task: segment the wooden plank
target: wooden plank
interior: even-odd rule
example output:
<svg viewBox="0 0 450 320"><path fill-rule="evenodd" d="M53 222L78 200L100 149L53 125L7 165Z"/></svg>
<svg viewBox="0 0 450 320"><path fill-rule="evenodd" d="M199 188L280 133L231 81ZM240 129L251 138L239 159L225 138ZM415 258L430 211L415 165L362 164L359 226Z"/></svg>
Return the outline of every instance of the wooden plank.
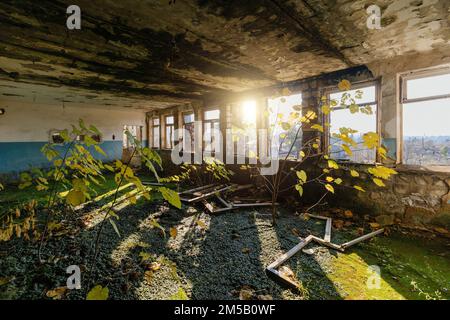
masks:
<svg viewBox="0 0 450 320"><path fill-rule="evenodd" d="M384 228L383 228L362 236L350 241L345 243L340 246L345 249L358 243L371 238L375 236L384 232Z"/></svg>
<svg viewBox="0 0 450 320"><path fill-rule="evenodd" d="M310 242L311 242L313 238L314 237L310 235L298 244L289 250L289 251L282 255L273 262L266 268L270 269L274 269L277 268L287 260L303 248Z"/></svg>
<svg viewBox="0 0 450 320"><path fill-rule="evenodd" d="M295 288L299 288L299 287L298 283L294 282L294 281L287 277L286 277L277 270L276 269L268 268L267 267L266 271L272 274L277 277L288 285L292 286Z"/></svg>
<svg viewBox="0 0 450 320"><path fill-rule="evenodd" d="M232 203L233 207L239 208L240 207L248 207L265 206L270 206L273 204L269 202L265 202L267 203ZM277 202L275 205L279 205Z"/></svg>
<svg viewBox="0 0 450 320"><path fill-rule="evenodd" d="M305 213L305 217L306 216L313 218L325 220L331 219L328 217L322 216L310 214L309 213Z"/></svg>
<svg viewBox="0 0 450 320"><path fill-rule="evenodd" d="M223 203L226 208L231 208L233 207L232 204L223 199L221 196L218 195L216 196L219 201Z"/></svg>
<svg viewBox="0 0 450 320"><path fill-rule="evenodd" d="M327 242L331 242L331 234L332 220L333 219L329 218L326 220L326 224L324 240Z"/></svg>
<svg viewBox="0 0 450 320"><path fill-rule="evenodd" d="M227 190L231 188L232 188L232 186L228 186L221 189L213 190L213 191L202 195L188 200L187 202L189 203L196 202L201 200L212 196L216 194Z"/></svg>
<svg viewBox="0 0 450 320"><path fill-rule="evenodd" d="M190 194L194 192L206 189L217 185L218 184L210 184L208 185L199 187L192 189L186 190L178 193L179 195L186 194Z"/></svg>
<svg viewBox="0 0 450 320"><path fill-rule="evenodd" d="M321 238L315 236L311 236L313 237L313 241L318 242L318 243L336 250L343 252L344 251L344 247L343 249L342 246L328 242Z"/></svg>

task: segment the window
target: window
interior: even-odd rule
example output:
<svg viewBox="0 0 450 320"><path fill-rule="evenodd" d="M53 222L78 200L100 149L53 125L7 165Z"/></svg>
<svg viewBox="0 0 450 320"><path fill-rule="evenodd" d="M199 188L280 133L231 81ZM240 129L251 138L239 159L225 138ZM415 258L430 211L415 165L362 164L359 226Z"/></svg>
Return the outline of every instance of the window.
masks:
<svg viewBox="0 0 450 320"><path fill-rule="evenodd" d="M182 137L183 145L183 150L187 152L193 152L194 150L194 124L195 118L194 113L186 113L188 114L183 114L183 130L184 128L183 135L185 131L187 131L190 137L190 145L188 145L186 140L184 136Z"/></svg>
<svg viewBox="0 0 450 320"><path fill-rule="evenodd" d="M297 157L302 147L302 133L300 132L295 142L293 141L301 124L298 124L288 130L284 130L281 124L283 122L293 123L289 119L293 113L302 113L302 93L298 94L294 94L273 99L268 99L269 123L269 129L270 149L272 157L277 158L277 157L284 158L289 152L290 146L294 143L294 146L289 156Z"/></svg>
<svg viewBox="0 0 450 320"><path fill-rule="evenodd" d="M129 125L125 125L123 129L123 147L124 149L128 149L134 147L134 146L131 140L130 142L127 135L126 136L126 131L128 131L133 137L139 141L141 141L142 133L142 128L141 126Z"/></svg>
<svg viewBox="0 0 450 320"><path fill-rule="evenodd" d="M232 132L233 140L237 145L237 155L246 157L255 158L257 153L257 141L256 118L256 101L250 100L232 106Z"/></svg>
<svg viewBox="0 0 450 320"><path fill-rule="evenodd" d="M167 149L171 149L173 148L174 136L174 116L166 116L165 119L165 148Z"/></svg>
<svg viewBox="0 0 450 320"><path fill-rule="evenodd" d="M405 164L418 165L450 165L450 127L449 123L450 115L450 70L431 71L412 73L402 77L402 126L403 130L402 149L402 162Z"/></svg>
<svg viewBox="0 0 450 320"><path fill-rule="evenodd" d="M155 118L152 119L152 140L153 138L152 147L155 148L160 148L160 119L155 117Z"/></svg>
<svg viewBox="0 0 450 320"><path fill-rule="evenodd" d="M220 109L215 109L213 110L209 110L204 112L204 122L203 120L204 128L204 133L205 151L212 152L216 150L219 151L220 145L220 139L216 135L215 131L220 131Z"/></svg>
<svg viewBox="0 0 450 320"><path fill-rule="evenodd" d="M329 144L330 148L330 156L334 159L342 161L348 161L358 163L374 163L376 160L376 150L364 147L362 138L365 133L372 132L378 132L377 127L377 114L378 108L377 89L377 85L368 85L344 92L334 92L329 95L330 101L336 101L338 105L332 108L329 116L330 128ZM344 152L341 147L342 141L333 137L333 134L338 133L340 128L348 128L358 131L349 135L358 145L350 148L353 151L351 156ZM369 106L370 112L366 113L358 109L358 113L350 111L350 100L345 97L350 97L355 100L355 103L359 108ZM345 105L340 102L345 101Z"/></svg>

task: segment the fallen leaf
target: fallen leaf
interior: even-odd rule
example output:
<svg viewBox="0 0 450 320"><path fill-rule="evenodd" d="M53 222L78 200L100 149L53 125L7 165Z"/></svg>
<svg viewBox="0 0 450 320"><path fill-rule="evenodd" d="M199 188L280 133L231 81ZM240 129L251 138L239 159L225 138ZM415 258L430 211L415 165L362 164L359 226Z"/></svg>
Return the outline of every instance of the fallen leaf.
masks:
<svg viewBox="0 0 450 320"><path fill-rule="evenodd" d="M207 227L205 222L202 220L197 220L196 222L198 226L202 229L206 229L206 227Z"/></svg>
<svg viewBox="0 0 450 320"><path fill-rule="evenodd" d="M239 299L242 300L251 300L253 298L254 294L254 290L249 287L243 287L240 291L239 295Z"/></svg>
<svg viewBox="0 0 450 320"><path fill-rule="evenodd" d="M375 230L380 228L381 227L380 224L376 223L369 223L369 224L371 228L371 229Z"/></svg>
<svg viewBox="0 0 450 320"><path fill-rule="evenodd" d="M146 271L144 274L144 277L147 282L150 283L151 283L151 281L153 278L153 271L149 270L150 271Z"/></svg>
<svg viewBox="0 0 450 320"><path fill-rule="evenodd" d="M295 236L300 237L300 231L296 228L292 228L291 231Z"/></svg>
<svg viewBox="0 0 450 320"><path fill-rule="evenodd" d="M171 239L172 238L176 238L177 234L177 229L175 227L171 227L169 232L170 232Z"/></svg>
<svg viewBox="0 0 450 320"><path fill-rule="evenodd" d="M259 295L257 296L258 300L273 300L273 297L270 295Z"/></svg>
<svg viewBox="0 0 450 320"><path fill-rule="evenodd" d="M344 212L344 216L347 218L352 218L353 216L353 214L351 210L345 210Z"/></svg>
<svg viewBox="0 0 450 320"><path fill-rule="evenodd" d="M246 254L250 253L250 248L243 248L242 251L242 253Z"/></svg>
<svg viewBox="0 0 450 320"><path fill-rule="evenodd" d="M59 300L63 298L63 297L67 291L67 287L58 287L52 290L47 291L46 296L55 300Z"/></svg>
<svg viewBox="0 0 450 320"><path fill-rule="evenodd" d="M153 271L156 271L160 269L161 268L161 264L157 262L153 262L149 264L148 268Z"/></svg>
<svg viewBox="0 0 450 320"><path fill-rule="evenodd" d="M339 219L335 220L333 220L333 225L335 229L341 229L344 225L344 221Z"/></svg>
<svg viewBox="0 0 450 320"><path fill-rule="evenodd" d="M435 230L433 231L435 231L441 234L448 234L449 232L449 231L441 227L437 227L433 229Z"/></svg>
<svg viewBox="0 0 450 320"><path fill-rule="evenodd" d="M101 285L98 285L91 289L87 295L86 300L107 300L109 295L109 289L106 287L103 288Z"/></svg>

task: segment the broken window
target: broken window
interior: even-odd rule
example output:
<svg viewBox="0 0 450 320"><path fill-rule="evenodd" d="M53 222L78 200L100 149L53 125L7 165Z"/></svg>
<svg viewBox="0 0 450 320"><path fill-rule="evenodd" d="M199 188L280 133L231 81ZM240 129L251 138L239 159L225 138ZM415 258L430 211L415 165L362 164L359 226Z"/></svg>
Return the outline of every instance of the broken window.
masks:
<svg viewBox="0 0 450 320"><path fill-rule="evenodd" d="M183 114L183 135L187 132L188 135L189 133L190 140L190 144L188 144L184 136L182 137L183 145L183 150L187 152L193 152L194 150L194 133L195 127L194 123L195 119L194 113L185 113L187 114Z"/></svg>
<svg viewBox="0 0 450 320"><path fill-rule="evenodd" d="M333 159L358 163L374 163L376 160L376 150L367 148L363 144L363 135L369 132L377 132L377 110L378 106L377 95L377 86L375 85L363 86L344 92L336 92L329 94L330 101L336 101L337 105L332 108L329 116L330 126L329 147L330 155ZM349 137L355 141L358 145L350 147L352 154L348 154L341 148L342 140L333 137L333 134L339 133L341 128L350 128L356 131L355 133L349 133ZM345 97L352 97L355 101L355 105L351 105L350 100ZM356 104L357 108L353 108Z"/></svg>
<svg viewBox="0 0 450 320"><path fill-rule="evenodd" d="M402 112L403 144L402 156L404 164L421 165L450 165L450 128L449 124L450 114L450 70L441 70L412 73L402 78Z"/></svg>
<svg viewBox="0 0 450 320"><path fill-rule="evenodd" d="M204 150L207 152L219 151L220 147L220 137L217 136L220 131L220 109L211 109L213 110L208 110L204 112L204 122L203 120L204 128L204 140L205 146Z"/></svg>
<svg viewBox="0 0 450 320"><path fill-rule="evenodd" d="M232 135L234 143L237 145L236 153L237 155L251 158L255 158L257 153L257 141L256 118L256 101L250 100L232 106Z"/></svg>
<svg viewBox="0 0 450 320"><path fill-rule="evenodd" d="M174 116L166 116L165 119L165 148L167 149L171 149L173 148L174 136Z"/></svg>
<svg viewBox="0 0 450 320"><path fill-rule="evenodd" d="M156 117L152 119L152 147L155 148L160 148L160 119Z"/></svg>
<svg viewBox="0 0 450 320"><path fill-rule="evenodd" d="M297 158L302 148L302 132L299 132L296 139L296 135L300 125L301 125L298 121L294 121L293 115L302 113L302 93L271 99L268 99L269 126L270 151L273 158L284 158L289 153L290 147L293 143L293 147L289 157ZM288 129L284 123L289 123L294 125Z"/></svg>

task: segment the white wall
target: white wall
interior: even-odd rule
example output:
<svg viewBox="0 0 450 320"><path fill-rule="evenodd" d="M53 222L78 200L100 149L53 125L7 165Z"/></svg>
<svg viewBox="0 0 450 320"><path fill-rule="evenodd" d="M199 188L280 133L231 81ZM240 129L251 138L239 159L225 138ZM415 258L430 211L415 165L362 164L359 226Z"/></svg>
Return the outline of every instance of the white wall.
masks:
<svg viewBox="0 0 450 320"><path fill-rule="evenodd" d="M0 116L0 142L43 142L48 141L50 130L55 129L61 130L71 128L71 124L78 124L78 119L82 118L86 124L93 124L102 132L104 141L111 141L114 133L116 142L122 140L123 125L133 125L144 126L144 135L143 139L146 140L145 119L145 112L131 109L121 109L113 108L109 109L93 105L84 105L69 103L62 103L59 105L50 105L38 103L17 101L0 99L0 107L6 110L5 114Z"/></svg>

